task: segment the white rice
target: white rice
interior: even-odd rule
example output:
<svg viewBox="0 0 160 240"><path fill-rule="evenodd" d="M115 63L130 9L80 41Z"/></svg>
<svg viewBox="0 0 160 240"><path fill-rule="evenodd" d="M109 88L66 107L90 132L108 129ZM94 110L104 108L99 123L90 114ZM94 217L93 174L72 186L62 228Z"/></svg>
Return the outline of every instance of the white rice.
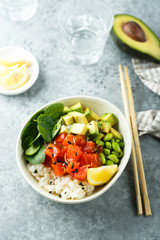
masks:
<svg viewBox="0 0 160 240"><path fill-rule="evenodd" d="M94 191L95 187L91 185L86 181L80 181L76 179L73 179L69 174L65 176L55 176L52 169L50 167L46 167L42 164L32 165L29 163L27 167L29 171L37 180L39 185L51 194L56 194L60 196L61 198L66 199L80 199L84 198L84 196L90 195Z"/></svg>

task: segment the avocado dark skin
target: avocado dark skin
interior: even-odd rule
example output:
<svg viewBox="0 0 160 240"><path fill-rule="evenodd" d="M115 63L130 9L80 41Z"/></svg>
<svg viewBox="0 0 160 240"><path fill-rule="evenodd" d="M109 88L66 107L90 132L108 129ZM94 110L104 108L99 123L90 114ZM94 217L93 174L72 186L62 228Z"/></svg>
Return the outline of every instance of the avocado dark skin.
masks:
<svg viewBox="0 0 160 240"><path fill-rule="evenodd" d="M111 31L111 35L114 42L121 50L134 57L136 57L144 60L148 60L156 63L160 63L160 41L153 31L142 21L136 17L125 14L119 14L114 16L114 23Z"/></svg>
<svg viewBox="0 0 160 240"><path fill-rule="evenodd" d="M111 32L111 36L113 40L113 41L120 50L124 52L133 57L139 58L139 59L151 61L156 63L160 63L160 61L159 61L152 57L147 54L142 53L136 50L131 48L126 44L119 40L117 36L114 33L112 28Z"/></svg>

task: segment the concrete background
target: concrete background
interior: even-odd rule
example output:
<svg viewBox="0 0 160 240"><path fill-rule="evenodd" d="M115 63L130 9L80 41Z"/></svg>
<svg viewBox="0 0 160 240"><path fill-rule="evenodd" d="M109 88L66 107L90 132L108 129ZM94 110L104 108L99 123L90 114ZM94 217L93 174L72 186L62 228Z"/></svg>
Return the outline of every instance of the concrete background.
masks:
<svg viewBox="0 0 160 240"><path fill-rule="evenodd" d="M152 213L152 217L136 216L136 205L131 161L130 160L124 172L116 184L108 191L97 199L85 204L77 205L65 205L56 203L44 198L34 191L26 182L23 178L17 166L15 154L16 139L21 127L26 119L31 114L38 108L50 101L62 97L80 94L98 96L108 100L112 102L124 112L121 93L118 69L118 64L127 65L131 79L132 86L136 111L148 110L152 109L156 110L160 110L160 97L149 90L138 78L135 74L131 62L131 57L120 51L114 44L111 38L107 42L104 53L100 60L97 64L90 66L82 66L71 64L66 62L57 19L57 11L62 1L54 0L50 1L40 0L36 15L29 21L22 23L15 23L0 15L0 24L1 28L0 41L0 47L15 45L23 47L30 51L37 57L40 68L40 74L38 79L32 88L23 94L16 96L6 96L0 95L0 137L1 141L0 148L0 239L5 240L41 240L84 239L103 240L101 239L114 240L128 239L135 240L156 240L160 239L160 175L159 164L160 156L159 152L160 146L160 140L148 135L141 137L140 140L148 189L151 205ZM126 13L139 17L160 37L160 30L159 26L160 18L160 0L151 1L139 0L118 0L112 1L108 1L114 13Z"/></svg>

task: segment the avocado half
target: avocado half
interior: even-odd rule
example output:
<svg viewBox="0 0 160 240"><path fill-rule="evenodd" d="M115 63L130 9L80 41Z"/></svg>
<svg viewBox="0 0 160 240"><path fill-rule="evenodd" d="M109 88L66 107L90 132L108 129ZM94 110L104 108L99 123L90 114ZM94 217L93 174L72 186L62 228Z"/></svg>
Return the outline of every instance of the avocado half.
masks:
<svg viewBox="0 0 160 240"><path fill-rule="evenodd" d="M139 58L152 60L158 62L156 61L160 61L160 41L153 31L142 21L136 17L124 14L119 14L114 16L114 22L111 33L113 40L120 49L131 55Z"/></svg>

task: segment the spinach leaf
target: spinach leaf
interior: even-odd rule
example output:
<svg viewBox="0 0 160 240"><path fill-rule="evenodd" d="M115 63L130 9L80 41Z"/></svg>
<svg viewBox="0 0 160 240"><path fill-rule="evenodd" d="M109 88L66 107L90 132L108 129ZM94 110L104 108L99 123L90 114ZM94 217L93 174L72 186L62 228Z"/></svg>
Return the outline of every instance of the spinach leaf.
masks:
<svg viewBox="0 0 160 240"><path fill-rule="evenodd" d="M52 138L52 131L50 129L46 129L39 125L37 127L39 132L43 138L46 142L50 142Z"/></svg>
<svg viewBox="0 0 160 240"><path fill-rule="evenodd" d="M38 141L34 142L30 147L26 149L25 154L30 156L35 154L39 149L41 147L41 143L38 139Z"/></svg>
<svg viewBox="0 0 160 240"><path fill-rule="evenodd" d="M41 135L39 132L35 139L34 138L30 145L37 141L38 139L42 140L40 139Z"/></svg>
<svg viewBox="0 0 160 240"><path fill-rule="evenodd" d="M53 127L54 123L51 117L46 114L42 114L37 118L37 122L39 126L47 130L51 130Z"/></svg>
<svg viewBox="0 0 160 240"><path fill-rule="evenodd" d="M28 122L24 128L21 134L22 143L24 139L28 136L32 136L34 138L37 136L38 132L37 127L37 123L33 122Z"/></svg>
<svg viewBox="0 0 160 240"><path fill-rule="evenodd" d="M54 126L52 130L52 138L54 138L59 131L61 127L62 118L60 118L60 119Z"/></svg>
<svg viewBox="0 0 160 240"><path fill-rule="evenodd" d="M53 121L56 121L63 113L64 105L61 103L54 103L56 104L52 104L45 108L45 113L52 118Z"/></svg>
<svg viewBox="0 0 160 240"><path fill-rule="evenodd" d="M45 152L44 154L45 149L46 148L42 145L38 151L39 152L37 152L33 155L29 156L25 154L25 159L29 161L31 164L36 165L34 164L39 164L43 162L44 162L45 158Z"/></svg>
<svg viewBox="0 0 160 240"><path fill-rule="evenodd" d="M24 150L28 148L32 143L34 139L32 136L27 136L22 142L22 147Z"/></svg>
<svg viewBox="0 0 160 240"><path fill-rule="evenodd" d="M30 119L29 122L37 120L38 116L44 113L44 110L40 110L34 114Z"/></svg>

